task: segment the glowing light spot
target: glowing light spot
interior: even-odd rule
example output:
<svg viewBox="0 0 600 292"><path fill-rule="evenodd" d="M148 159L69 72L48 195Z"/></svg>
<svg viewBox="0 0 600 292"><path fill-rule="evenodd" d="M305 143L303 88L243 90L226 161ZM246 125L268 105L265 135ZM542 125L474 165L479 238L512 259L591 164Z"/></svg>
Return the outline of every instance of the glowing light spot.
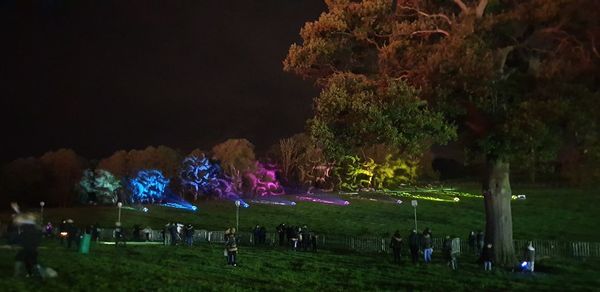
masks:
<svg viewBox="0 0 600 292"><path fill-rule="evenodd" d="M460 200L460 198L458 197L454 197L453 201L454 199L454 202L459 202Z"/></svg>
<svg viewBox="0 0 600 292"><path fill-rule="evenodd" d="M350 204L350 202L345 200L334 198L321 197L307 196L296 196L297 200L312 202L326 204L342 206L345 206Z"/></svg>

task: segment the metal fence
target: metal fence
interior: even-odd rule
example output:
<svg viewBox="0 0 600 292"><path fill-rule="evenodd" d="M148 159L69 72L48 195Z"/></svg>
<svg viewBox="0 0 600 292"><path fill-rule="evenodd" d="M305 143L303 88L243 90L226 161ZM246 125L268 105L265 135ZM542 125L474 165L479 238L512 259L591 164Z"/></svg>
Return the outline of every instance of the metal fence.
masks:
<svg viewBox="0 0 600 292"><path fill-rule="evenodd" d="M561 257L600 257L600 242L571 242L551 240L515 240L514 245L517 255L524 250L527 245L531 241L536 251L536 256ZM371 253L391 253L389 238L375 237L359 237L336 235L318 235L316 241L319 249L343 250ZM225 242L224 231L195 230L194 237L194 242L204 242L220 244ZM161 230L153 230L149 232L149 240L170 243L171 239L169 233L163 234ZM238 232L237 237L240 245L254 245L255 241L252 233L248 232ZM275 246L279 244L279 239L277 233L268 233L266 236L265 245L270 246ZM114 240L113 229L102 229L99 235L99 240ZM441 252L444 238L433 238L432 243L434 252ZM467 240L460 240L460 250L464 252L470 250ZM0 226L0 235L4 235L6 231L6 226ZM142 240L146 240L146 234L142 230L140 236ZM130 235L126 239L131 240Z"/></svg>

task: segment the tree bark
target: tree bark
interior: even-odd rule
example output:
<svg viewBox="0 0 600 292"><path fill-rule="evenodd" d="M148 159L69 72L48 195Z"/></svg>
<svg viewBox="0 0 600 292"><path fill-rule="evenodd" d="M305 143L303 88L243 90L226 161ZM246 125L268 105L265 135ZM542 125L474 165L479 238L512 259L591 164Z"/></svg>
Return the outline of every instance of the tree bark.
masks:
<svg viewBox="0 0 600 292"><path fill-rule="evenodd" d="M511 267L516 263L516 259L514 247L513 236L511 206L512 195L509 176L509 163L501 159L495 158L490 158L487 163L488 165L488 171L486 179L483 186L484 192L484 200L486 215L486 228L485 239L486 243L492 243L495 256L495 263L500 266Z"/></svg>

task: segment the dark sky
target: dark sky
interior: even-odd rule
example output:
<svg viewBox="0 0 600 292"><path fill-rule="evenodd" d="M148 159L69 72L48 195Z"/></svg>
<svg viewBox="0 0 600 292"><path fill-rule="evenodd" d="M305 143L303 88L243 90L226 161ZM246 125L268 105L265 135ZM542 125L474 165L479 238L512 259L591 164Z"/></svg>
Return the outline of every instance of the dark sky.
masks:
<svg viewBox="0 0 600 292"><path fill-rule="evenodd" d="M325 8L321 0L269 0L125 1L68 1L40 1L38 7L20 7L24 1L0 1L2 66L0 66L1 130L4 134L0 158L3 162L19 157L40 155L49 150L67 147L89 158L101 158L121 149L134 149L161 144L188 151L197 147L208 150L215 144L230 138L247 138L263 151L280 138L302 131L306 120L311 114L312 100L318 91L311 82L282 71L282 62L292 42L300 42L299 31L305 21L316 19Z"/></svg>

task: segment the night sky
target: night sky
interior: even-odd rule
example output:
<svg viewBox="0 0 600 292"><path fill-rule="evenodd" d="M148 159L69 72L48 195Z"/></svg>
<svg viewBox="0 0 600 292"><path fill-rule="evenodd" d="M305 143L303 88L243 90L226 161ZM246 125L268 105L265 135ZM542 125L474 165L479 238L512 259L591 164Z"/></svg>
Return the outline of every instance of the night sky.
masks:
<svg viewBox="0 0 600 292"><path fill-rule="evenodd" d="M69 1L40 1L38 7L20 7L21 3L0 0L2 43L2 62L0 80L2 148L0 160L5 162L18 157L35 156L63 147L71 148L87 158L103 158L120 149L137 149L152 145L165 145L186 151L195 148L209 150L215 144L230 138L248 138L261 152L281 138L303 131L306 119L311 116L312 99L319 93L312 82L282 71L282 62L290 45L300 41L299 31L306 20L315 20L325 8L322 0L158 1Z"/></svg>

